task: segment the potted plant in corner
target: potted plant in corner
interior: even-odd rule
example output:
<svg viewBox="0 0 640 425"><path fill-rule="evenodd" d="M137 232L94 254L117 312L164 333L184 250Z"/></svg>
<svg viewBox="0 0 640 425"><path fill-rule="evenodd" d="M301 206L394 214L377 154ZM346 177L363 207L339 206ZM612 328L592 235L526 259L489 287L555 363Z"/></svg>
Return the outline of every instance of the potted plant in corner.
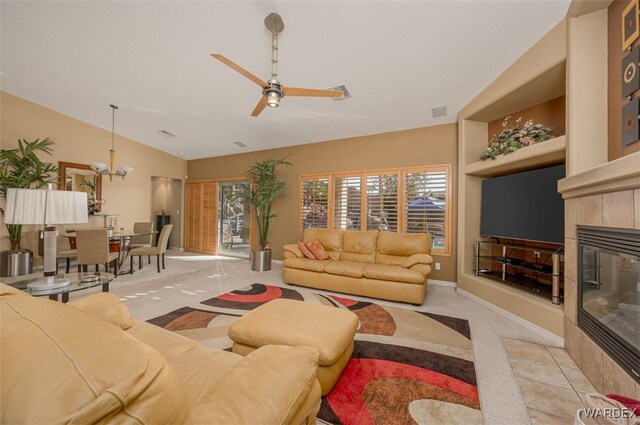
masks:
<svg viewBox="0 0 640 425"><path fill-rule="evenodd" d="M18 140L18 149L0 149L0 197L5 200L8 188L39 188L49 183L55 182L58 169L53 163L44 162L38 157L38 153L52 154L51 146L55 144L52 138L38 139L30 142L22 139ZM16 224L6 224L10 241L10 251L3 251L2 260L7 262L10 254L25 255L29 258L26 272L30 272L32 255L31 251L21 249L22 235L22 225ZM4 209L0 208L0 212L4 217ZM1 269L5 271L6 262ZM18 270L11 274L17 274Z"/></svg>
<svg viewBox="0 0 640 425"><path fill-rule="evenodd" d="M280 165L292 165L283 158L281 159L268 159L256 162L247 169L245 176L251 181L241 185L241 197L245 202L254 207L258 233L259 249L252 250L252 270L257 271L267 271L271 269L271 250L268 244L268 235L271 223L276 216L271 210L273 201L286 189L286 181L277 179L277 170Z"/></svg>

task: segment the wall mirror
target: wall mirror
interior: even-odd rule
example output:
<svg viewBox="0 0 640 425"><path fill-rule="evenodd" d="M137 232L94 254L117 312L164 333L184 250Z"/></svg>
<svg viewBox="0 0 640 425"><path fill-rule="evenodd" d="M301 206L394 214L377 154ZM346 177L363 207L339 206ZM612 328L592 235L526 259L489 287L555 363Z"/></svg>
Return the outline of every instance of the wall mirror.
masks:
<svg viewBox="0 0 640 425"><path fill-rule="evenodd" d="M65 162L59 161L59 170L58 189L70 191L82 191L87 193L89 214L94 214L101 211L101 206L104 201L102 199L102 175L96 174L90 165L84 164Z"/></svg>

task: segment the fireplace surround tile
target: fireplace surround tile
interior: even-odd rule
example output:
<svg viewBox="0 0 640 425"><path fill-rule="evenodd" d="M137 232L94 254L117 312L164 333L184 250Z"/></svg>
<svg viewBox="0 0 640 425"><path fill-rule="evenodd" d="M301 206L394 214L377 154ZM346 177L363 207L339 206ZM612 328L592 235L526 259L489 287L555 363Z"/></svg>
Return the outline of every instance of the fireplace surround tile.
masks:
<svg viewBox="0 0 640 425"><path fill-rule="evenodd" d="M564 314L572 323L576 323L577 319L577 285L575 281L566 277L565 276L564 283Z"/></svg>
<svg viewBox="0 0 640 425"><path fill-rule="evenodd" d="M552 364L556 363L554 359L545 346L539 344L523 341L506 338L502 338L503 344L511 360L512 359L525 359Z"/></svg>
<svg viewBox="0 0 640 425"><path fill-rule="evenodd" d="M581 198L579 220L577 224L595 226L602 226L603 222L603 194L598 194L596 195L586 196Z"/></svg>
<svg viewBox="0 0 640 425"><path fill-rule="evenodd" d="M573 198L571 199L566 199L564 204L565 212L565 236L568 238L575 239L577 238L576 231L576 227L579 213L580 209L580 198Z"/></svg>
<svg viewBox="0 0 640 425"><path fill-rule="evenodd" d="M580 332L576 325L570 321L566 316L564 319L564 332L565 348L570 357L582 368L581 360L580 356L581 348L581 339Z"/></svg>
<svg viewBox="0 0 640 425"><path fill-rule="evenodd" d="M626 190L617 192L605 193L603 196L603 225L607 227L634 228L634 219L633 214L629 214L629 206L633 205L634 199L633 201L634 195L632 190Z"/></svg>
<svg viewBox="0 0 640 425"><path fill-rule="evenodd" d="M634 192L634 219L635 223L634 228L636 229L640 229L640 189L635 189Z"/></svg>
<svg viewBox="0 0 640 425"><path fill-rule="evenodd" d="M584 407L581 399L574 390L562 388L546 384L520 377L515 377L520 387L526 407L542 411L555 415L567 418L575 418L575 411Z"/></svg>
<svg viewBox="0 0 640 425"><path fill-rule="evenodd" d="M603 385L603 361L604 353L602 349L582 331L580 331L580 344L581 348L580 357L580 367L586 376L597 389L602 389Z"/></svg>
<svg viewBox="0 0 640 425"><path fill-rule="evenodd" d="M529 417L530 417L532 425L569 425L573 424L573 420L555 415L539 410L528 408Z"/></svg>
<svg viewBox="0 0 640 425"><path fill-rule="evenodd" d="M572 386L563 372L555 362L553 364L530 359L518 358L510 358L511 365L515 376L524 378L566 389L572 389Z"/></svg>
<svg viewBox="0 0 640 425"><path fill-rule="evenodd" d="M608 356L603 356L603 384L602 391L604 394L613 393L617 393L629 397L634 398L636 384L634 380L623 370Z"/></svg>
<svg viewBox="0 0 640 425"><path fill-rule="evenodd" d="M575 239L565 238L565 253L564 274L565 280L569 279L575 282L577 273L577 240Z"/></svg>

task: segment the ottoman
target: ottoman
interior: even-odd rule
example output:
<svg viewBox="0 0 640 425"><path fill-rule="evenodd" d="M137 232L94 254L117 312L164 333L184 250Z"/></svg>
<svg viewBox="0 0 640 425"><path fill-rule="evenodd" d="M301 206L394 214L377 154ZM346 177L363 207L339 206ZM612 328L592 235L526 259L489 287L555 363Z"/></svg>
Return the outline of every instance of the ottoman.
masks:
<svg viewBox="0 0 640 425"><path fill-rule="evenodd" d="M347 310L299 301L284 299L276 299L266 303L233 322L228 331L229 337L234 341L232 351L243 356L264 345L314 346L320 352L317 376L324 396L330 392L351 356L354 346L354 336L359 324L358 316Z"/></svg>

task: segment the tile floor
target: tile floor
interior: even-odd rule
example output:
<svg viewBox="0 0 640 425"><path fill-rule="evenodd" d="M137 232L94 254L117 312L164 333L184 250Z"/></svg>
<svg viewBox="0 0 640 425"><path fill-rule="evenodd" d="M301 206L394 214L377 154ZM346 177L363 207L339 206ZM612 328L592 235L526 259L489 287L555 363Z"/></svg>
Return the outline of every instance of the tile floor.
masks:
<svg viewBox="0 0 640 425"><path fill-rule="evenodd" d="M585 393L597 391L570 357L564 349L506 338L502 338L503 344L507 352L514 375L519 387L532 424L537 425L573 424L576 411L584 407L582 401Z"/></svg>

